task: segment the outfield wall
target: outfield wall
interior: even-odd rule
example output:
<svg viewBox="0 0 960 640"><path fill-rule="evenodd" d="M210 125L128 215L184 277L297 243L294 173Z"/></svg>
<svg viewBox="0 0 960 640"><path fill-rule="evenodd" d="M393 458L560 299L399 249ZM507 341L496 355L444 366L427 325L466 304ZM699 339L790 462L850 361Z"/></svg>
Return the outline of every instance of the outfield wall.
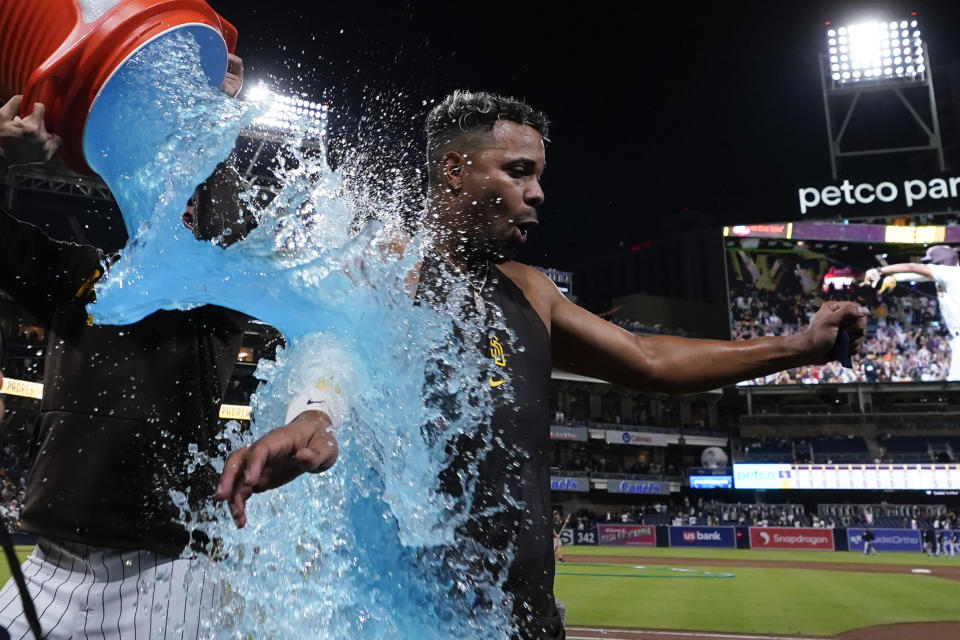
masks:
<svg viewBox="0 0 960 640"><path fill-rule="evenodd" d="M670 547L701 547L736 548L736 528L732 526L693 526L681 527L670 526L668 530L668 542Z"/></svg>
<svg viewBox="0 0 960 640"><path fill-rule="evenodd" d="M794 550L863 551L863 528L838 529L770 527L628 525L601 524L577 530L565 529L562 538L565 545L582 546L684 547L738 548L760 550ZM871 529L876 537L875 546L878 551L923 552L922 531L909 529Z"/></svg>
<svg viewBox="0 0 960 640"><path fill-rule="evenodd" d="M879 551L897 551L901 552L918 551L923 551L922 531L918 530L905 529L871 529L875 536L874 547ZM864 548L862 537L864 528L851 528L846 530L849 550L862 552Z"/></svg>

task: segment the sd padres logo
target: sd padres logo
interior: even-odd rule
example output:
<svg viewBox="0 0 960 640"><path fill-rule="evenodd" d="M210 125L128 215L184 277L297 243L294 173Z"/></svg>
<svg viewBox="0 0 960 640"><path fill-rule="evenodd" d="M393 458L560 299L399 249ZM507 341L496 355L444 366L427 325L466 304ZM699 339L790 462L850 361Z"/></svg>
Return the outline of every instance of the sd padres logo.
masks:
<svg viewBox="0 0 960 640"><path fill-rule="evenodd" d="M497 340L496 336L491 336L489 341L490 347L490 355L496 365L502 368L506 366L506 362L504 350L502 344ZM490 386L495 388L498 387L506 382L506 380L502 378L497 380L490 376L489 381Z"/></svg>

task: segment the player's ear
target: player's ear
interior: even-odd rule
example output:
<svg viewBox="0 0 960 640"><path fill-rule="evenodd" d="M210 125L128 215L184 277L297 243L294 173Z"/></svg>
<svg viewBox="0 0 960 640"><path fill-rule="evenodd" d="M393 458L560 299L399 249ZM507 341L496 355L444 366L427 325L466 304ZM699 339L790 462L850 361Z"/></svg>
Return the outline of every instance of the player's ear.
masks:
<svg viewBox="0 0 960 640"><path fill-rule="evenodd" d="M466 165L466 157L455 151L449 151L441 158L441 172L443 185L455 193L459 193L462 189L463 183L463 172Z"/></svg>

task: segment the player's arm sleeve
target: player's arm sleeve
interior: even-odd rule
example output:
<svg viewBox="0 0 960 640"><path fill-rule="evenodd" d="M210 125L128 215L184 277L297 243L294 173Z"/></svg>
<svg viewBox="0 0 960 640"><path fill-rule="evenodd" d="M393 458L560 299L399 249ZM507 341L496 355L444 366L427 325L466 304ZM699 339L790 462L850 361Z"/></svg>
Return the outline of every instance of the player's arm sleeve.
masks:
<svg viewBox="0 0 960 640"><path fill-rule="evenodd" d="M362 380L361 367L355 360L353 350L338 341L334 335L317 335L309 338L300 345L301 353L310 354L293 364L287 386L293 398L286 405L285 423L289 424L301 413L312 410L325 412L335 426L344 423L351 413L352 405L361 406L362 402L357 395L363 387L357 381Z"/></svg>
<svg viewBox="0 0 960 640"><path fill-rule="evenodd" d="M91 276L100 259L100 252L92 247L54 240L37 227L16 218L0 208L0 287L42 322L49 322L59 299L85 284L77 278L78 267L89 263Z"/></svg>
<svg viewBox="0 0 960 640"><path fill-rule="evenodd" d="M331 377L325 377L319 379L311 386L294 397L287 406L285 421L290 423L305 411L321 411L326 413L333 425L341 424L349 412L349 400L337 380Z"/></svg>

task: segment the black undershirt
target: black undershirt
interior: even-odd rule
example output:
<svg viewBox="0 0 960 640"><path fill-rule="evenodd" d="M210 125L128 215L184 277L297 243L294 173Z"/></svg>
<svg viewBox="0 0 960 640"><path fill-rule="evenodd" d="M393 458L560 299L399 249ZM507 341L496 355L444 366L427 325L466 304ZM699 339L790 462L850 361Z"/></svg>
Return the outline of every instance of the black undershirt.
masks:
<svg viewBox="0 0 960 640"><path fill-rule="evenodd" d="M513 616L518 638L525 640L558 640L565 637L553 593L555 567L552 544L553 539L549 468L550 452L548 399L552 366L550 337L541 319L519 288L495 266L491 265L481 294L485 302L486 334L479 348L489 362L491 396L495 404L489 432L495 446L475 461L470 451L481 445L486 432L482 424L474 443L463 437L455 443L457 458L441 479L441 487L456 495L462 491L457 475L470 462L477 462L472 508L473 517L463 533L487 549L512 552L512 561L508 568L487 564L482 568L495 574L505 569L504 590L513 597ZM436 265L427 262L421 272L421 283L436 282ZM495 327L502 324L512 332L513 338ZM502 322L492 322L493 314L502 313Z"/></svg>
<svg viewBox="0 0 960 640"><path fill-rule="evenodd" d="M190 444L196 444L199 453L217 457L218 408L241 344L246 319L242 314L209 305L189 311L160 311L128 326L90 326L86 310L103 256L95 247L53 240L37 228L0 210L0 286L47 328L44 392L33 440L34 463L29 474L21 525L24 530L46 537L105 547L149 550L168 555L179 555L190 540L169 491L188 493L191 507L201 507L212 495L217 475L204 464L190 472Z"/></svg>

